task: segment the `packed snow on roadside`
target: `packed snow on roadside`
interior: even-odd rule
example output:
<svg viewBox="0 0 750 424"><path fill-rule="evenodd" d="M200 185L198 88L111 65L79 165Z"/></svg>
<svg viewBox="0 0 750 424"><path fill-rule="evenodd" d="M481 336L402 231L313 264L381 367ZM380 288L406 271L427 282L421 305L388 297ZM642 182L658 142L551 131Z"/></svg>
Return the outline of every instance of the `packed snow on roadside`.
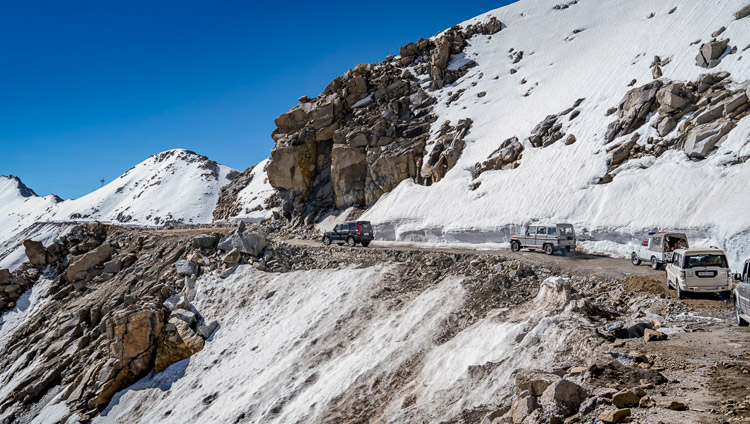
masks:
<svg viewBox="0 0 750 424"><path fill-rule="evenodd" d="M650 65L655 55L672 61L662 68L665 79L693 81L706 72L730 71L733 81L750 81L750 69L742 52L725 56L719 65L709 71L694 64L700 45L690 44L696 40L711 41L711 33L726 25L722 37L741 50L750 43L750 19L735 20L734 13L747 4L746 0L721 0L710 4L688 0L655 3L649 0L608 1L581 1L559 11L552 8L558 1L524 0L465 22L485 21L494 15L507 26L496 35L472 37L463 54L478 63L464 78L436 93L438 119L432 126L434 132L447 120L454 122L467 117L473 120L465 148L456 166L439 183L426 187L405 180L361 218L372 221L386 238L416 241L467 241L473 243L505 241L526 222L571 222L592 241L609 240L608 252L620 254L626 245L651 230L685 231L692 237L711 239L713 244L726 248L734 265L750 255L750 198L746 195L750 172L750 162L726 166L729 161L750 155L750 118L745 118L733 129L718 151L702 162L690 161L682 151L670 151L660 157L641 159L638 164L626 164L609 184L595 184L608 171L604 132L615 116L605 116L607 109L618 106L634 78L639 86L653 80ZM578 118L562 120L565 133L575 135L578 141L570 146L560 142L545 148L533 148L527 140L532 129L548 115L558 114L583 97ZM517 169L485 172L475 181L470 176L475 164L484 161L503 141L515 135L524 143L523 156ZM642 141L655 134L655 115L640 131ZM522 61L513 64L509 50L525 52ZM448 98L459 89L466 92L448 107ZM475 191L469 188L476 182L482 183Z"/></svg>
<svg viewBox="0 0 750 424"><path fill-rule="evenodd" d="M391 422L433 421L460 413L462 409L501 401L511 388L510 372L524 366L544 367L559 359L558 352L564 350L574 357L570 349L589 349L584 342L571 347L566 341L579 338L584 327L573 324L584 319L570 309L561 278L545 281L537 297L521 312L496 311L441 345L435 342L445 330L444 326L463 303L462 278L449 276L415 296L402 297L403 302L393 303L377 296L390 282L389 274L398 271L392 266L306 271L277 275L265 273L243 265L225 281L211 275L198 279L195 306L208 321L216 319L220 325L202 351L160 373L154 373L118 394L96 422L234 422L238 419L249 422L310 422L344 420L364 398L377 405L372 420ZM491 362L499 365L481 382L472 377L470 369ZM416 399L414 405L403 407L405 398ZM416 367L414 375L398 371ZM370 385L375 381L383 382L382 388Z"/></svg>

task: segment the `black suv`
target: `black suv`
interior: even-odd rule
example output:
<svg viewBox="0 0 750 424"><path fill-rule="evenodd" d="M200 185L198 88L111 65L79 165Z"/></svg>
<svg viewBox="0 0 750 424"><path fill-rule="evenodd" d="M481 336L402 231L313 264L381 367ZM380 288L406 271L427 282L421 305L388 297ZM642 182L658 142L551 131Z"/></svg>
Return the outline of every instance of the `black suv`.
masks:
<svg viewBox="0 0 750 424"><path fill-rule="evenodd" d="M372 225L367 221L357 221L336 225L333 231L327 232L323 235L323 244L327 246L334 242L340 244L346 243L348 246L353 247L359 242L363 247L367 247L373 239L373 232Z"/></svg>

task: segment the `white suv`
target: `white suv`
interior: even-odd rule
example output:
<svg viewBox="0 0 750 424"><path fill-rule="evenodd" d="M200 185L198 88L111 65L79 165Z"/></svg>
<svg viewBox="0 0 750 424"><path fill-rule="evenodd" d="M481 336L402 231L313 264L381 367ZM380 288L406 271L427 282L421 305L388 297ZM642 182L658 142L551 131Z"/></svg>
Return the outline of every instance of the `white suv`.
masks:
<svg viewBox="0 0 750 424"><path fill-rule="evenodd" d="M676 288L678 298L683 298L686 292L715 293L721 293L728 296L732 293L733 277L723 250L711 248L709 249L681 249L675 250L672 259L666 267L667 288Z"/></svg>

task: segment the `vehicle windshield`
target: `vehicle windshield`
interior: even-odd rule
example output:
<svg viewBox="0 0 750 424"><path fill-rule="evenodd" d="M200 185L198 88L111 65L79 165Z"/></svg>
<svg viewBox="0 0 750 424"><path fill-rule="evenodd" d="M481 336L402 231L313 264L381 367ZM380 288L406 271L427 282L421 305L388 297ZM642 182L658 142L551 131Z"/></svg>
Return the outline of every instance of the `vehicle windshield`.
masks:
<svg viewBox="0 0 750 424"><path fill-rule="evenodd" d="M685 261L685 268L704 267L714 267L727 268L727 261L725 256L720 254L700 254L696 255L687 255Z"/></svg>

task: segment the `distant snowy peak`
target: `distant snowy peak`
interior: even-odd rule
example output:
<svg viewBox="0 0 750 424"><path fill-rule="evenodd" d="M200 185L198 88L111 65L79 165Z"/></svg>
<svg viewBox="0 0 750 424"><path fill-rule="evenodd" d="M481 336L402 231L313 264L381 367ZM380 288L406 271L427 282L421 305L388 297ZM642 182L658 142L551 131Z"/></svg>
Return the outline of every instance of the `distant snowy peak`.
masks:
<svg viewBox="0 0 750 424"><path fill-rule="evenodd" d="M0 175L0 192L5 193L16 193L22 197L39 197L34 191L23 183L20 178L11 174L7 176L3 175ZM59 199L56 195L55 198Z"/></svg>
<svg viewBox="0 0 750 424"><path fill-rule="evenodd" d="M98 220L106 222L125 223L144 225L162 225L167 222L198 223L210 222L220 188L228 183L236 175L237 171L219 164L202 155L182 148L159 153L151 156L105 186L81 198L64 202L58 209L53 219L58 221L77 220Z"/></svg>

